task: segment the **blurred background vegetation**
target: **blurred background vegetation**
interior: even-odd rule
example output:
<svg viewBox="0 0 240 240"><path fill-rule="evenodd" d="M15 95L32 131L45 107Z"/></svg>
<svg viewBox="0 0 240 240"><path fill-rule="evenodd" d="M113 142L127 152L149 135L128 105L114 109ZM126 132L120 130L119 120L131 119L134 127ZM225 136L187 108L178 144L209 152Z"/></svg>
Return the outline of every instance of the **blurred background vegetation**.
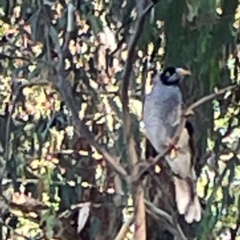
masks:
<svg viewBox="0 0 240 240"><path fill-rule="evenodd" d="M128 0L61 0L57 1L53 0L0 0L0 145L0 202L1 206L0 239L81 239L85 240L134 239L132 214L137 211L134 206L134 194L125 173L130 174L132 170L125 140L125 131L120 93L124 72L129 55L129 48L141 14L147 7L151 6L132 55L133 62L128 93L132 133L134 137L136 153L139 162L143 162L150 156L145 147L145 138L141 131L142 103L144 94L150 90L151 78L151 68L159 68L169 65L181 66L192 71L192 76L182 83L184 98L187 105L221 88L238 83L240 62L240 6L238 0L161 0L152 2L147 0L138 1ZM205 103L196 110L192 120L196 129L198 190L204 213L202 221L191 225L186 224L181 216L177 215L170 178L156 168L143 181L146 205L146 237L142 234L142 239L161 240L198 239L204 240L221 239L240 239L240 171L239 148L240 90L227 93L211 102ZM120 164L125 171L120 174L110 162L107 153L114 157L115 163ZM64 85L60 85L59 74L65 78ZM162 211L171 215L171 221L162 215ZM87 129L82 135L76 130ZM54 71L54 66L58 66L58 72ZM79 116L81 120L81 127L77 120ZM179 235L179 227L184 234ZM155 207L149 205L149 200Z"/></svg>

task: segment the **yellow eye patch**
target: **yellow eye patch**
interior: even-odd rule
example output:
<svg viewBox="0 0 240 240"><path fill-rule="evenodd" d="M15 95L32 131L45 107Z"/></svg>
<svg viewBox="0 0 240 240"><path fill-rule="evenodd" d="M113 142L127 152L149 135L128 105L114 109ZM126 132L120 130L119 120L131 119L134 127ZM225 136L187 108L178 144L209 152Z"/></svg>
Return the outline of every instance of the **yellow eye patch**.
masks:
<svg viewBox="0 0 240 240"><path fill-rule="evenodd" d="M171 76L170 72L166 72L166 74L164 74L168 77Z"/></svg>

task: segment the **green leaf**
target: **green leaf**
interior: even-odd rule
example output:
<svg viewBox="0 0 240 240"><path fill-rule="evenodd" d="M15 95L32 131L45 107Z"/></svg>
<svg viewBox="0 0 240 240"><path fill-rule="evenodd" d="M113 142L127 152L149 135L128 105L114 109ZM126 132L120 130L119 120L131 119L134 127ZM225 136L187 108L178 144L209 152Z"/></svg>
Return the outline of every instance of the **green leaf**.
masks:
<svg viewBox="0 0 240 240"><path fill-rule="evenodd" d="M46 232L45 232L48 239L52 239L52 238L54 234L54 230L53 230L55 226L58 221L58 219L53 215L51 214L52 210L50 210L48 211L42 215L41 219L41 223L46 223Z"/></svg>
<svg viewBox="0 0 240 240"><path fill-rule="evenodd" d="M116 98L111 99L113 98L108 98L108 101L110 105L113 110L117 115L120 119L122 115L122 110L118 103L120 102L119 98L115 97Z"/></svg>
<svg viewBox="0 0 240 240"><path fill-rule="evenodd" d="M40 17L41 11L40 7L29 19L28 22L29 22L31 26L31 30L33 41L40 41L40 38L42 41L42 37L43 35L44 34L40 33L39 28L39 21L40 23L39 19L41 16Z"/></svg>
<svg viewBox="0 0 240 240"><path fill-rule="evenodd" d="M89 233L90 231L90 236L91 240L94 240L98 234L100 234L102 226L101 220L100 219L96 217L92 217L91 220L90 229Z"/></svg>
<svg viewBox="0 0 240 240"><path fill-rule="evenodd" d="M100 19L94 15L90 14L92 15L88 15L87 18L89 20L91 28L94 33L95 36L101 31L103 30L103 27Z"/></svg>
<svg viewBox="0 0 240 240"><path fill-rule="evenodd" d="M55 45L57 51L60 52L61 50L60 46L58 33L54 26L51 25L49 28L49 33L54 44L54 47Z"/></svg>

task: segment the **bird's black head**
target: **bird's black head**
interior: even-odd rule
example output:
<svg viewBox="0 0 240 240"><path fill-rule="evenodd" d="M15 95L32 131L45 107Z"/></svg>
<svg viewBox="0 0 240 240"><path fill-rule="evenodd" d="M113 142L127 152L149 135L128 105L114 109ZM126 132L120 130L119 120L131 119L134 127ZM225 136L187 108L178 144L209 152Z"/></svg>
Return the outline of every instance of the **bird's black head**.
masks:
<svg viewBox="0 0 240 240"><path fill-rule="evenodd" d="M181 79L186 75L190 75L190 71L185 70L181 68L176 68L171 66L166 68L161 72L160 77L161 82L165 85L171 86L172 85L178 85Z"/></svg>

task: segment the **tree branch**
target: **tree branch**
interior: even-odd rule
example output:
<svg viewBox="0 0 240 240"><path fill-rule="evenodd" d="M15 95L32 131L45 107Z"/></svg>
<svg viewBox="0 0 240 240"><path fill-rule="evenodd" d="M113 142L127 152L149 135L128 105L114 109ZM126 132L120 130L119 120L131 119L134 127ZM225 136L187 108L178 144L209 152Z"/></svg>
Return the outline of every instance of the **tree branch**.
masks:
<svg viewBox="0 0 240 240"><path fill-rule="evenodd" d="M127 178L128 175L124 168L118 163L114 156L110 155L103 146L100 146L95 140L93 135L83 123L80 119L76 105L72 96L71 86L68 80L62 76L62 70L64 66L64 54L68 47L70 39L70 34L74 29L73 25L74 21L73 14L75 9L71 2L68 5L68 20L64 45L61 50L58 54L59 60L57 67L57 81L54 83L59 92L62 99L64 101L68 108L72 113L73 124L75 128L74 129L78 136L84 136L89 143L94 147L95 147L97 151L101 153L105 160L112 166L115 171L124 177Z"/></svg>
<svg viewBox="0 0 240 240"><path fill-rule="evenodd" d="M124 134L125 140L125 144L127 147L127 154L131 171L131 175L134 176L138 173L138 168L135 167L138 161L137 153L135 147L135 143L134 136L131 130L131 125L132 125L129 108L129 100L128 91L130 80L131 80L132 70L136 53L136 47L141 35L143 31L146 16L150 11L154 5L154 3L149 4L140 14L136 24L135 32L130 41L127 58L124 70L123 75L121 94L121 98L123 109ZM146 238L145 212L144 197L144 192L141 183L136 182L132 186L132 191L134 206L134 222L135 226L134 239L145 240ZM142 0L143 4L146 0Z"/></svg>
<svg viewBox="0 0 240 240"><path fill-rule="evenodd" d="M188 113L194 110L194 109L207 102L214 99L219 96L222 95L228 91L234 90L235 89L240 88L240 85L236 84L236 85L229 86L225 88L221 89L217 92L211 94L207 96L203 97L189 106L186 110L186 113Z"/></svg>
<svg viewBox="0 0 240 240"><path fill-rule="evenodd" d="M178 234L178 238L180 236L182 240L187 240L187 239L182 230L179 224L175 225L175 222L171 216L166 212L158 208L153 204L145 199L145 201L144 201L147 207L156 215L164 219L172 225L175 229Z"/></svg>
<svg viewBox="0 0 240 240"><path fill-rule="evenodd" d="M137 24L136 28L135 33L132 37L129 45L128 54L123 74L122 87L122 93L121 93L123 108L124 116L125 114L125 117L129 110L128 105L129 101L128 94L128 90L131 77L132 69L134 63L135 53L136 47L143 30L145 19L147 15L154 6L156 4L152 3L140 14Z"/></svg>
<svg viewBox="0 0 240 240"><path fill-rule="evenodd" d="M129 146L129 150L134 151L134 146L131 147L131 145L134 145L134 141L132 137L131 136L131 120L129 114L129 100L128 91L129 85L131 78L132 70L134 63L136 48L138 42L142 33L142 31L144 27L145 19L147 15L154 6L156 4L152 3L147 6L145 10L143 10L138 19L135 32L130 41L127 58L124 69L123 76L121 94L121 98L123 109L123 114L125 134L125 142L126 146ZM136 152L132 152L132 157L131 161L132 167L136 164L138 160L136 154Z"/></svg>
<svg viewBox="0 0 240 240"><path fill-rule="evenodd" d="M130 219L123 224L120 230L117 235L114 239L115 240L121 240L125 239L127 232L128 234L129 228L133 222L134 218L132 216Z"/></svg>

